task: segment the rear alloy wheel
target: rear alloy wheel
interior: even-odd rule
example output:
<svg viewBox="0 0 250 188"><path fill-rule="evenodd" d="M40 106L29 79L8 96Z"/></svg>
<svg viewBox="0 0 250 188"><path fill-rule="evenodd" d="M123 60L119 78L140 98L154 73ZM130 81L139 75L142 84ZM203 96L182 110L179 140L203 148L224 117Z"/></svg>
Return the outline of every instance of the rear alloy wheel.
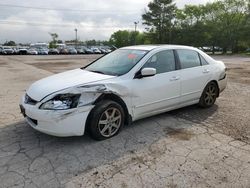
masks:
<svg viewBox="0 0 250 188"><path fill-rule="evenodd" d="M215 103L217 96L218 98L218 93L219 91L217 85L213 82L212 82L208 84L205 88L200 99L199 104L200 106L205 108L210 107Z"/></svg>
<svg viewBox="0 0 250 188"><path fill-rule="evenodd" d="M92 137L97 140L102 140L113 137L114 136L119 133L120 129L123 127L124 123L124 111L122 107L117 103L113 101L107 100L100 102L96 104L95 108L92 111L90 115L89 122L89 129Z"/></svg>

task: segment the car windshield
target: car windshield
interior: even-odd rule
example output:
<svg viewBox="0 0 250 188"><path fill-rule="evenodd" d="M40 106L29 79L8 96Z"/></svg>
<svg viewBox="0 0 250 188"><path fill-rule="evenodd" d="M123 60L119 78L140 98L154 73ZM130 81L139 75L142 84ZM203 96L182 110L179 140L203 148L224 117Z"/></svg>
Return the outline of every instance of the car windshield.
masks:
<svg viewBox="0 0 250 188"><path fill-rule="evenodd" d="M148 52L144 50L123 49L119 49L109 54L104 56L93 63L84 68L84 69L93 72L95 72L110 75L119 76L125 74L131 70L141 59Z"/></svg>

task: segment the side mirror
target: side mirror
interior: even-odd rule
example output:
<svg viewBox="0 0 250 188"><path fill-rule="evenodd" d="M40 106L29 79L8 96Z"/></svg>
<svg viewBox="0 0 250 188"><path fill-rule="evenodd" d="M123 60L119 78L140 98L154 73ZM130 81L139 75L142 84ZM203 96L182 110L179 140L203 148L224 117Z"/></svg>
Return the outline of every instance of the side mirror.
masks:
<svg viewBox="0 0 250 188"><path fill-rule="evenodd" d="M155 75L156 73L156 69L154 68L143 68L141 71L141 77L150 77Z"/></svg>

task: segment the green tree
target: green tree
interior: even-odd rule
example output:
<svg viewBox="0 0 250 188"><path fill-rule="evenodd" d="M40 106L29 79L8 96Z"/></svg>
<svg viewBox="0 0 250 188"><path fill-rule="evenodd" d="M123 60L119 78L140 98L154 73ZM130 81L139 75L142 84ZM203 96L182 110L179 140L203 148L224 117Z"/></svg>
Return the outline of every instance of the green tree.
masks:
<svg viewBox="0 0 250 188"><path fill-rule="evenodd" d="M206 35L207 39L205 40L206 44L203 45L208 46L212 46L212 52L215 53L215 46L221 46L222 48L221 40L222 42L221 37L222 37L220 21L219 16L221 13L221 2L215 2L213 3L209 3L204 6L204 14L205 18L204 22L206 31Z"/></svg>
<svg viewBox="0 0 250 188"><path fill-rule="evenodd" d="M148 42L145 37L145 34L144 33L136 32L136 36L134 37L136 37L135 41L137 42L135 43L139 45L140 44L148 44Z"/></svg>
<svg viewBox="0 0 250 188"><path fill-rule="evenodd" d="M52 40L49 44L49 48L55 48L56 46L57 41L58 37L58 34L56 33L49 33L52 39Z"/></svg>
<svg viewBox="0 0 250 188"><path fill-rule="evenodd" d="M199 47L202 46L211 46L214 52L216 46L222 47L224 52L230 49L234 52L237 52L245 48L250 45L250 0L220 0L205 4L206 5L187 5L182 9L177 9L171 0L154 0L148 4L149 11L142 15L147 32L146 35L150 43L171 43L182 44Z"/></svg>
<svg viewBox="0 0 250 188"><path fill-rule="evenodd" d="M16 43L13 41L7 41L2 45L7 46L16 46Z"/></svg>
<svg viewBox="0 0 250 188"><path fill-rule="evenodd" d="M182 27L182 31L185 31L186 33L191 33L196 37L193 37L193 42L191 42L190 38L187 34L186 38L189 38L189 43L196 45L201 45L212 46L213 52L214 53L215 46L219 46L222 47L224 52L225 52L229 49L234 52L238 52L239 46L240 41L247 38L244 33L245 29L244 28L246 24L246 10L247 6L246 1L238 0L224 0L220 1L216 1L212 3L209 3L203 6L194 6L190 12L190 7L185 7L184 12L189 13L185 15L192 15L192 17L188 16L187 19L189 21L191 17L191 22L187 23L187 28L192 30L185 30L185 27ZM198 12L198 17L196 16Z"/></svg>
<svg viewBox="0 0 250 188"><path fill-rule="evenodd" d="M173 2L173 0L154 0L148 4L148 9L150 10L145 10L145 12L142 16L143 22L147 27L146 26L147 33L147 37L149 37L152 42L157 43L171 43L172 41L172 35L173 19L175 18L176 6Z"/></svg>
<svg viewBox="0 0 250 188"><path fill-rule="evenodd" d="M145 42L145 37L144 33L141 33L137 31L136 32L134 31L124 30L120 30L118 31L113 33L110 38L109 42L110 44L115 46L119 48L120 47L134 45L136 43L137 45L146 43Z"/></svg>
<svg viewBox="0 0 250 188"><path fill-rule="evenodd" d="M220 2L216 2L220 8L220 10L217 16L217 25L220 33L220 37L219 41L222 46L224 50L224 52L229 48L234 52L238 52L238 46L239 42L243 35L244 29L246 22L246 16L247 6L246 1L242 0L225 0Z"/></svg>
<svg viewBox="0 0 250 188"><path fill-rule="evenodd" d="M86 45L89 46L96 46L97 45L97 41L93 39L94 40L89 40L85 41Z"/></svg>
<svg viewBox="0 0 250 188"><path fill-rule="evenodd" d="M204 14L204 6L202 5L197 6L195 5L185 5L184 9L176 11L175 26L174 31L175 29L174 36L174 42L180 44L189 45L191 44L198 47L203 45L207 40L207 36L206 33L207 29L204 22L205 17Z"/></svg>
<svg viewBox="0 0 250 188"><path fill-rule="evenodd" d="M248 5L247 12L248 12L246 16L246 20L245 31L244 29L245 33L244 31L246 37L244 37L248 40L246 41L248 46L249 48L250 46L250 35L249 37L250 33L249 30L250 32L250 0L248 1Z"/></svg>
<svg viewBox="0 0 250 188"><path fill-rule="evenodd" d="M106 41L101 41L101 44L106 46L110 45L110 42L105 40Z"/></svg>
<svg viewBox="0 0 250 188"><path fill-rule="evenodd" d="M119 30L119 31L113 33L110 38L110 42L113 46L114 45L119 48L120 47L126 46L130 45L130 35L129 31L125 30L121 31L123 30Z"/></svg>
<svg viewBox="0 0 250 188"><path fill-rule="evenodd" d="M58 45L59 44L63 44L63 41L61 40L57 40Z"/></svg>

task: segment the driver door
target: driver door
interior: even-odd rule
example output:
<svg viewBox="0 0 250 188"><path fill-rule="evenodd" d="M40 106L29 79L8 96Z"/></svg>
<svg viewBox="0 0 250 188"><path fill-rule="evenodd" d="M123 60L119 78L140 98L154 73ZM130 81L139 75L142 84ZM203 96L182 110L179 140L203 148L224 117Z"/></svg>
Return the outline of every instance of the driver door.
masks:
<svg viewBox="0 0 250 188"><path fill-rule="evenodd" d="M180 77L179 70L176 70L176 64L174 52L173 50L165 50L156 53L145 63L142 69L148 67L156 69L156 75L150 77L136 78L132 80L132 93L135 95L132 99L134 117L137 119L141 118L162 112L172 108L179 104L180 92Z"/></svg>

